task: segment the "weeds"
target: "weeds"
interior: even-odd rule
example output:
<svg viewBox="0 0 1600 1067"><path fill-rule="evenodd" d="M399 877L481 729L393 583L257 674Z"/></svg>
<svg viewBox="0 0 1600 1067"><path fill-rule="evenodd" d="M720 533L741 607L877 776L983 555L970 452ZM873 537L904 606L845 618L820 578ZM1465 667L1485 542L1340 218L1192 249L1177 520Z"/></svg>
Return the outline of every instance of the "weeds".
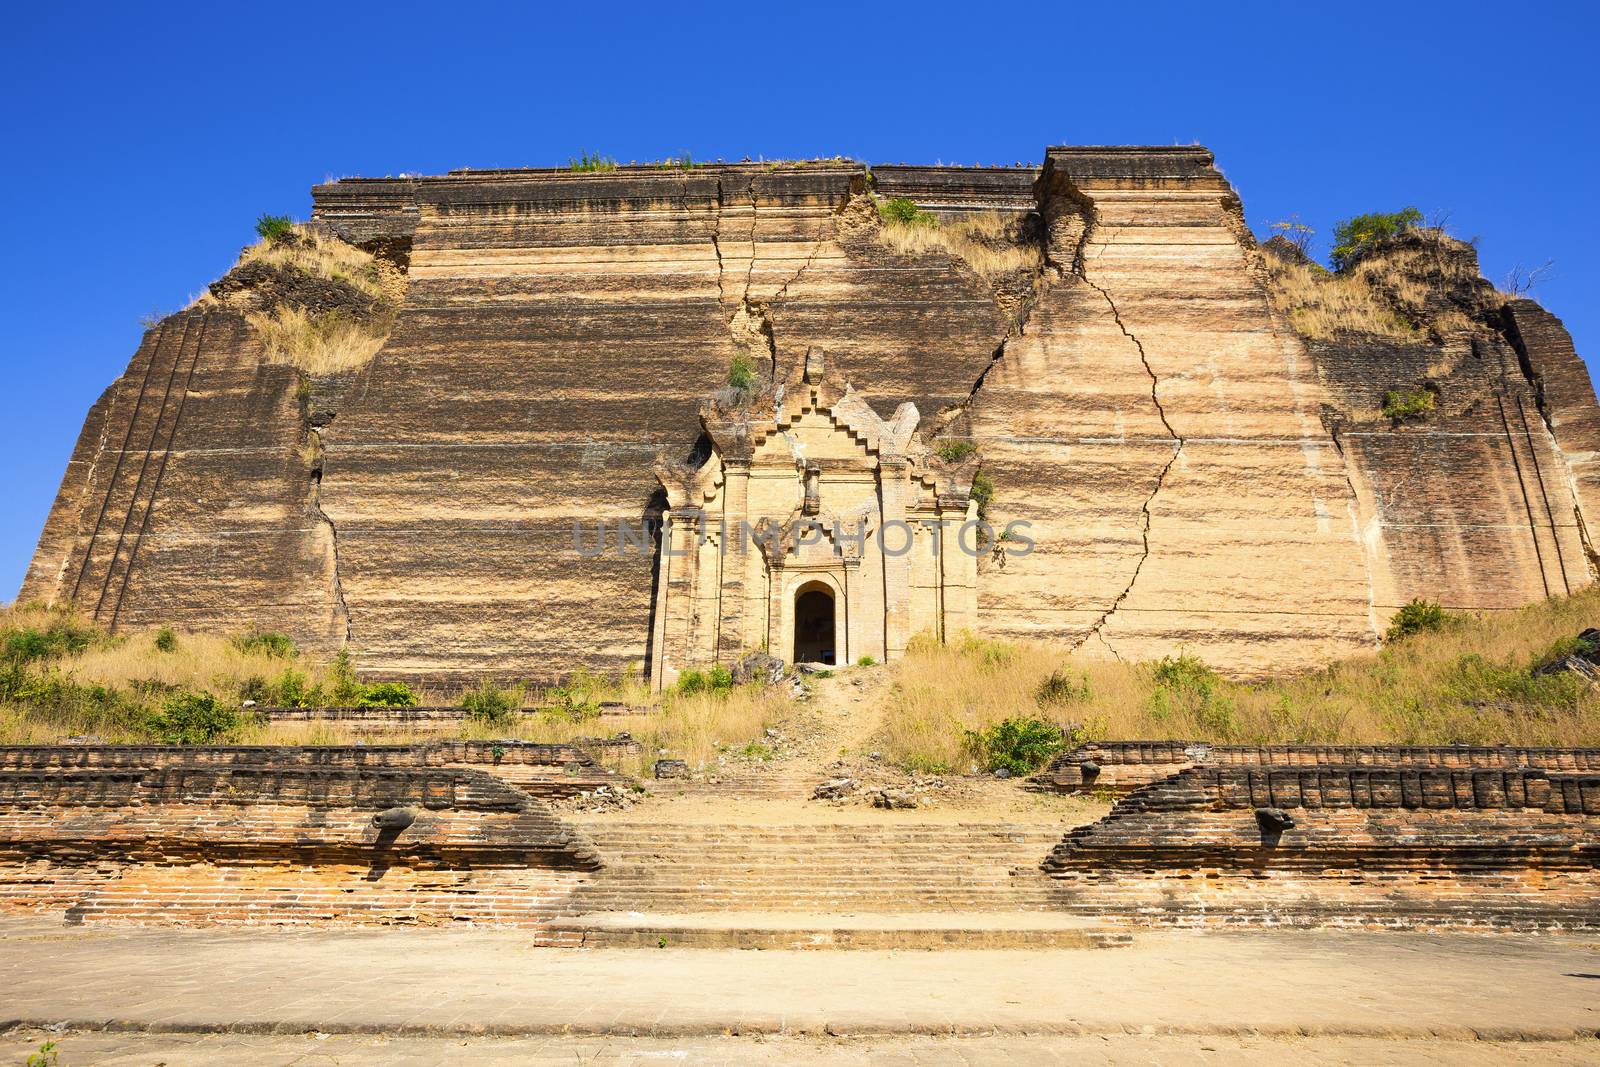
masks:
<svg viewBox="0 0 1600 1067"><path fill-rule="evenodd" d="M1043 251L1037 243L1022 239L1017 233L1016 224L995 213L986 213L944 224L908 200L897 198L879 202L878 211L883 223L877 237L879 243L894 252L909 255L943 253L957 257L982 278L989 282L1018 272L1038 270L1043 264Z"/></svg>
<svg viewBox="0 0 1600 1067"><path fill-rule="evenodd" d="M280 243L292 235L295 231L295 226L292 219L288 216L264 214L258 217L255 227L255 231L258 236L269 243L274 244Z"/></svg>
<svg viewBox="0 0 1600 1067"><path fill-rule="evenodd" d="M166 701L161 710L150 715L147 722L149 731L164 744L191 745L212 743L237 729L240 724L239 711L235 708L224 706L211 693L182 693Z"/></svg>
<svg viewBox="0 0 1600 1067"><path fill-rule="evenodd" d="M1033 717L1009 717L978 730L966 730L963 735L965 745L984 769L991 772L1003 770L1013 774L1027 774L1038 770L1055 755L1068 747L1068 734L1061 726Z"/></svg>
<svg viewBox="0 0 1600 1067"><path fill-rule="evenodd" d="M1433 410L1436 398L1432 391L1425 389L1412 389L1404 391L1390 390L1385 392L1382 404L1382 414L1389 419L1402 419L1424 415Z"/></svg>
<svg viewBox="0 0 1600 1067"><path fill-rule="evenodd" d="M1443 630L1452 619L1437 603L1415 598L1400 608L1392 618L1384 639L1391 642L1421 633Z"/></svg>
<svg viewBox="0 0 1600 1067"><path fill-rule="evenodd" d="M744 354L737 354L731 359L727 377L727 384L734 389L742 390L748 390L754 387L757 381L756 365L752 358Z"/></svg>
<svg viewBox="0 0 1600 1067"><path fill-rule="evenodd" d="M298 655L298 651L292 640L285 634L275 631L253 631L233 638L234 648L247 655L257 653L276 658L293 658Z"/></svg>
<svg viewBox="0 0 1600 1067"><path fill-rule="evenodd" d="M617 163L614 158L597 153L591 153L584 149L578 157L569 159L568 170L574 172L609 172L617 170Z"/></svg>
<svg viewBox="0 0 1600 1067"><path fill-rule="evenodd" d="M497 727L511 723L523 702L525 690L519 687L504 688L491 681L483 681L476 687L463 694L460 705L466 713L468 720L480 726Z"/></svg>
<svg viewBox="0 0 1600 1067"><path fill-rule="evenodd" d="M937 448L937 453L945 462L956 463L976 453L977 447L973 442L965 440L955 440L943 443Z"/></svg>

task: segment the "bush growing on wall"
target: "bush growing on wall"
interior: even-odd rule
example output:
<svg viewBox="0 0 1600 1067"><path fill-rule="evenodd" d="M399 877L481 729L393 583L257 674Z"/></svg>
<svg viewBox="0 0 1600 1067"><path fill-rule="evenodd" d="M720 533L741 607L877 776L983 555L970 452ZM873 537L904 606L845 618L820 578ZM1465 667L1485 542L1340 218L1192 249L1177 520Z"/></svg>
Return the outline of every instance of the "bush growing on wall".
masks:
<svg viewBox="0 0 1600 1067"><path fill-rule="evenodd" d="M1390 213L1368 213L1340 221L1334 228L1334 242L1330 259L1335 270L1342 270L1352 262L1359 253L1378 241L1413 229L1424 220L1421 211L1414 206Z"/></svg>

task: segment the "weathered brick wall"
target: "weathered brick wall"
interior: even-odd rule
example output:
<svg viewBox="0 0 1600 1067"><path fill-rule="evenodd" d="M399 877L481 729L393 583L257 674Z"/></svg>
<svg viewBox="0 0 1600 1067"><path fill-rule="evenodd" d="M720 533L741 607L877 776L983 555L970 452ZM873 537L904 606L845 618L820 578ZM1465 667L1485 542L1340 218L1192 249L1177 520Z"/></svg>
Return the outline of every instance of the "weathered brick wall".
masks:
<svg viewBox="0 0 1600 1067"><path fill-rule="evenodd" d="M1057 757L1034 781L1062 793L1108 791L1116 796L1146 784L1166 779L1193 765L1233 766L1386 766L1507 768L1526 767L1555 772L1600 772L1600 749L1574 748L1539 748L1500 746L1218 745L1191 741L1106 741L1089 743Z"/></svg>
<svg viewBox="0 0 1600 1067"><path fill-rule="evenodd" d="M1524 768L1416 766L1196 767L1131 792L1101 821L1071 831L1042 865L1058 884L1057 905L1068 910L1184 924L1239 922L1486 926L1593 926L1600 923L1600 775L1556 775ZM1275 830L1259 809L1279 809L1294 821L1291 827Z"/></svg>
<svg viewBox="0 0 1600 1067"><path fill-rule="evenodd" d="M540 801L503 779L478 769L448 766L250 764L238 762L240 749L201 750L212 762L139 767L125 762L143 753L132 748L94 752L101 765L0 770L0 907L42 910L74 921L483 923L533 926L553 915L602 860L584 834L565 825ZM375 813L405 807L415 820L400 829L383 829L373 824ZM8 768L25 761L46 763L49 753L13 749L3 752Z"/></svg>
<svg viewBox="0 0 1600 1067"><path fill-rule="evenodd" d="M638 743L624 738L553 744L513 741L437 741L408 745L228 746L175 747L158 745L101 746L0 746L0 771L188 766L255 765L358 770L385 767L481 767L533 795L546 797L565 796L606 786L623 789L631 781L612 768L624 757L638 751Z"/></svg>

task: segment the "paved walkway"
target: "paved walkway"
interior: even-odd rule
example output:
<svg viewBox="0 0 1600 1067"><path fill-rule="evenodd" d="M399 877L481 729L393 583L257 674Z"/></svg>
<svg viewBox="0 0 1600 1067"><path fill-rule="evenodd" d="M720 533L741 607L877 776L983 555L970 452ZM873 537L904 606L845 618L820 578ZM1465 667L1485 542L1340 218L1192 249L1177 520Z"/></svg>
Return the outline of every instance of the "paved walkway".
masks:
<svg viewBox="0 0 1600 1067"><path fill-rule="evenodd" d="M222 1067L420 1067L443 1064L615 1067L619 1065L683 1064L698 1067L920 1067L1095 1067L1099 1065L1182 1065L1186 1067L1280 1067L1285 1064L1409 1064L1451 1067L1512 1064L1545 1067L1592 1066L1600 1055L1597 1041L1514 1043L1385 1040L1369 1038L1143 1037L1137 1035L956 1037L891 1036L868 1039L794 1037L626 1038L543 1037L533 1038L446 1038L333 1035L52 1034L40 1031L20 1031L0 1036L0 1062L21 1063L46 1040L55 1040L61 1067L146 1067L160 1063Z"/></svg>
<svg viewBox="0 0 1600 1067"><path fill-rule="evenodd" d="M1130 948L1117 950L769 952L726 950L555 950L532 948L524 933L471 930L93 929L16 919L0 921L0 1022L123 1030L414 1035L633 1035L683 1037L770 1033L852 1035L971 1034L1237 1035L1542 1040L1592 1036L1600 1026L1600 941L1584 938L1304 932L1139 933Z"/></svg>

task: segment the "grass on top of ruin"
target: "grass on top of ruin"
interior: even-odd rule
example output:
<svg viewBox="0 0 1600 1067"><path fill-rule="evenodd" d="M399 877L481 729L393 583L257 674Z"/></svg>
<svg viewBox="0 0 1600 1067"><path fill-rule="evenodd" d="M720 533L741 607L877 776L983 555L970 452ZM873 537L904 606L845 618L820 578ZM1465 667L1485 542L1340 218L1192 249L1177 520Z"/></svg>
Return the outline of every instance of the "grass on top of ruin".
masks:
<svg viewBox="0 0 1600 1067"><path fill-rule="evenodd" d="M1021 240L1017 233L1017 224L994 212L984 212L957 220L941 221L929 213L918 211L910 201L895 199L880 203L879 210L882 224L877 231L878 243L897 253L910 255L945 253L960 259L988 282L1017 272L1039 270L1043 264L1043 249L1038 243Z"/></svg>
<svg viewBox="0 0 1600 1067"><path fill-rule="evenodd" d="M284 275L297 274L350 286L373 302L359 314L333 307L314 311L284 300L259 309L248 290L218 297L208 292L197 300L196 307L239 306L262 342L269 361L293 366L314 377L355 370L369 362L386 341L407 285L403 274L396 266L317 227L293 223L283 218L264 216L258 225L259 241L243 250L234 271L256 263Z"/></svg>
<svg viewBox="0 0 1600 1067"><path fill-rule="evenodd" d="M1444 612L1408 612L1434 628L1389 640L1381 650L1335 662L1324 669L1247 681L1228 679L1181 646L1154 662L1125 663L1070 653L1062 646L1039 642L1005 642L972 637L946 645L916 639L904 658L892 665L884 722L874 744L902 767L929 772L968 772L983 764L973 742L1003 722L1035 719L1061 728L1063 744L1120 739L1182 739L1229 743L1360 743L1600 746L1600 693L1570 671L1536 676L1531 669L1573 650L1576 636L1600 616L1600 587L1510 612L1471 617Z"/></svg>

